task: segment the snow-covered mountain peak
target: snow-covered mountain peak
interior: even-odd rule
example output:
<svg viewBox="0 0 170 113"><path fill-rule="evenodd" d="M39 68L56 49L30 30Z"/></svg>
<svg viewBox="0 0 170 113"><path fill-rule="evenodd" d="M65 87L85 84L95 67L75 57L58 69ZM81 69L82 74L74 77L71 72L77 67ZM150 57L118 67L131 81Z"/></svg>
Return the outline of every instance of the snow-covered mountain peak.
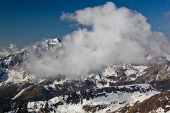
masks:
<svg viewBox="0 0 170 113"><path fill-rule="evenodd" d="M2 57L0 60L0 82L10 83L17 83L25 81L32 81L34 78L32 74L28 73L25 65L24 62L27 61L28 55L29 57L28 48L24 48L5 57ZM39 42L33 46L34 49L30 52L34 53L35 56L42 55L40 54L44 52L42 51L46 51L50 49L51 48L55 49L61 46L61 45L58 39L56 38L54 39L50 38L52 39L47 39L43 41Z"/></svg>
<svg viewBox="0 0 170 113"><path fill-rule="evenodd" d="M61 45L60 41L56 38L52 39L54 38L49 38L51 39L47 39L43 41L41 41L37 43L33 46L35 49L36 51L36 49L47 50L51 47L56 47L54 48L61 46Z"/></svg>

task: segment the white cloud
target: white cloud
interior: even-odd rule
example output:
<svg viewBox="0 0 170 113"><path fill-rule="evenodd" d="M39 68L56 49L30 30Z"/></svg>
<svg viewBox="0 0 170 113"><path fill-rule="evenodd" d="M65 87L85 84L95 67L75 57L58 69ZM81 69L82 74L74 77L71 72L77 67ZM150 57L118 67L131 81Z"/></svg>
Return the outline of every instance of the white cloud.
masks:
<svg viewBox="0 0 170 113"><path fill-rule="evenodd" d="M90 8L86 8L81 10L77 10L76 12L71 14L67 13L63 13L61 16L62 21L63 20L75 21L79 24L84 26L75 31L70 34L67 34L62 40L62 45L59 50L51 52L46 52L41 60L33 59L35 58L30 57L29 62L31 62L27 64L29 70L37 75L43 76L54 76L59 74L64 75L68 77L72 77L83 76L93 72L97 72L107 65L117 61L121 61L127 63L145 63L145 56L151 53L157 55L161 54L165 52L169 53L169 43L166 38L162 33L154 32L151 31L151 26L147 23L146 18L141 14L135 11L132 11L124 7L117 8L114 3L108 2L103 5ZM91 26L91 30L87 29ZM58 57L56 58L56 53Z"/></svg>
<svg viewBox="0 0 170 113"><path fill-rule="evenodd" d="M11 44L8 46L10 47L4 48L0 51L0 56L2 57L7 56L13 53L18 51L18 49L15 45Z"/></svg>

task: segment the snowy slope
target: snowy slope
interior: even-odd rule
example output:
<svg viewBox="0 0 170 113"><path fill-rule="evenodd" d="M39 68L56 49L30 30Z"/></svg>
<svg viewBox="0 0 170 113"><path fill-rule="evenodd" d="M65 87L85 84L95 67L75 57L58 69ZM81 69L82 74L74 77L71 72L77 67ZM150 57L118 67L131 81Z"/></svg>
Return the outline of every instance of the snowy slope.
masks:
<svg viewBox="0 0 170 113"><path fill-rule="evenodd" d="M91 112L95 111L98 113L104 113L107 111L113 111L128 104L132 105L137 101L142 101L158 93L160 93L155 90L148 84L140 84L136 85L129 85L125 86L111 87L115 89L109 92L108 93L107 88L105 89L94 89L93 91L89 90L80 91L69 95L59 96L60 97L55 97L47 101L41 101L29 102L27 106L28 111L31 112L37 112L42 110L46 108L51 113L57 112L60 113L69 112L74 113L78 113L87 111L87 107ZM86 97L83 97L84 91L85 91L90 95L86 95Z"/></svg>
<svg viewBox="0 0 170 113"><path fill-rule="evenodd" d="M127 107L127 105L123 107L118 109L117 112L135 113L137 112L142 113L169 113L170 111L170 100L169 102L170 98L170 91L163 91L165 92L161 92L152 96L149 98L141 102L137 102L133 105L128 105Z"/></svg>
<svg viewBox="0 0 170 113"><path fill-rule="evenodd" d="M129 76L133 74L137 74L135 75L140 76L144 69L145 69L149 66L139 65L137 66L130 64L118 63L120 64L114 64L109 66L105 69L103 71L103 75L108 76L106 75L112 76L110 75L118 76L116 72L116 69L121 68L123 68L126 75Z"/></svg>

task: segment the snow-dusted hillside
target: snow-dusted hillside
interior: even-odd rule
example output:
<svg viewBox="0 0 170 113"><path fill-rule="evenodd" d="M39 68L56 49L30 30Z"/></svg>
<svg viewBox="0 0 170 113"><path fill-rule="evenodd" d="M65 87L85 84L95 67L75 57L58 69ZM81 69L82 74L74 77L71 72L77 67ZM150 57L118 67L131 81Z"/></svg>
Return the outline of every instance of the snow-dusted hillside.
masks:
<svg viewBox="0 0 170 113"><path fill-rule="evenodd" d="M28 112L42 112L46 110L47 111L51 113L56 113L54 112L60 113L64 113L69 112L73 113L88 112L94 112L101 113L110 112L115 110L126 105L127 104L133 105L135 102L140 101L140 102L158 93L153 87L148 84L138 84L136 85L119 86L115 87L107 87L96 89L87 90L83 90L69 94L64 95L57 97L55 97L47 101L41 101L29 102L27 106L28 110Z"/></svg>
<svg viewBox="0 0 170 113"><path fill-rule="evenodd" d="M116 112L120 112L133 113L139 112L140 113L169 113L170 111L170 101L169 103L170 97L170 91L165 91L154 95L147 99L141 102L137 102L133 105L129 105L129 104L123 107L118 109L117 111L116 109Z"/></svg>

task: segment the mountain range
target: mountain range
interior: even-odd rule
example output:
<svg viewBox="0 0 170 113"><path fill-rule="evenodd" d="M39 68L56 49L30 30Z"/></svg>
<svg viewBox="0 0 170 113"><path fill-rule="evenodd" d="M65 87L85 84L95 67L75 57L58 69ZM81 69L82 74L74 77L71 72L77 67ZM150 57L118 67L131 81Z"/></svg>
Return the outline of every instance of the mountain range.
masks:
<svg viewBox="0 0 170 113"><path fill-rule="evenodd" d="M42 113L46 112L55 113L65 113L69 112L74 113L86 112L99 113L143 113L159 113L170 112L170 90L170 55L166 54L166 53L160 56L146 55L146 63L142 64L129 64L119 61L110 64L98 72L92 73L88 75L73 78L69 78L64 75L58 75L46 77L38 78L35 74L30 72L27 68L27 62L29 62L30 48L26 48L6 56L0 57L0 112L13 113ZM33 46L31 48L37 60L43 58L43 53L49 51L59 49L61 45L60 40L56 39L48 39L37 43ZM57 60L57 54L56 57Z"/></svg>

